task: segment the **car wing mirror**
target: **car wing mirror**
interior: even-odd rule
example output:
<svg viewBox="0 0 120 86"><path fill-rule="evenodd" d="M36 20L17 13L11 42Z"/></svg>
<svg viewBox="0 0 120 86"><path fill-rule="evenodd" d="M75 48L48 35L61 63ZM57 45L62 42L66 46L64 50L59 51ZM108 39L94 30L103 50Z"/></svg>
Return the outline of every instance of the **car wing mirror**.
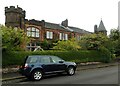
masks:
<svg viewBox="0 0 120 86"><path fill-rule="evenodd" d="M60 63L64 63L64 61L62 60L60 61L58 62Z"/></svg>

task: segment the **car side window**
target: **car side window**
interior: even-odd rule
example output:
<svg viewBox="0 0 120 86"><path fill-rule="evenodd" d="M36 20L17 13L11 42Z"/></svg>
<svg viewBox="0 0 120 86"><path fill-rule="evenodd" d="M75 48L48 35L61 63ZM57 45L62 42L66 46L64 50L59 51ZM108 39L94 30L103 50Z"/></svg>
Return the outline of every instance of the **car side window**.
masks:
<svg viewBox="0 0 120 86"><path fill-rule="evenodd" d="M28 56L27 63L36 63L37 62L39 58L36 56L30 56L29 58Z"/></svg>
<svg viewBox="0 0 120 86"><path fill-rule="evenodd" d="M57 63L55 62L64 61L62 59L56 56L52 56L52 58L51 56L52 62Z"/></svg>
<svg viewBox="0 0 120 86"><path fill-rule="evenodd" d="M50 57L46 57L48 56L44 57L40 57L40 63L50 63L51 62Z"/></svg>

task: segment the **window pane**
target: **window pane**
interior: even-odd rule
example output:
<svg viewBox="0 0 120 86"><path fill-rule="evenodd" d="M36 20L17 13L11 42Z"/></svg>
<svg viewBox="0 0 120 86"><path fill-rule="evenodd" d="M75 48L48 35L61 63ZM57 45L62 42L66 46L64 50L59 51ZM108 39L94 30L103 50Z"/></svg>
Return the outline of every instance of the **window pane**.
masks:
<svg viewBox="0 0 120 86"><path fill-rule="evenodd" d="M36 28L32 27L32 31L35 31L35 29Z"/></svg>
<svg viewBox="0 0 120 86"><path fill-rule="evenodd" d="M64 32L62 36L63 40L65 39L65 35Z"/></svg>
<svg viewBox="0 0 120 86"><path fill-rule="evenodd" d="M36 28L36 32L39 32L38 28L37 30Z"/></svg>
<svg viewBox="0 0 120 86"><path fill-rule="evenodd" d="M35 37L35 32L32 32L32 37Z"/></svg>
<svg viewBox="0 0 120 86"><path fill-rule="evenodd" d="M38 37L39 37L39 29L38 29L34 27L31 27L27 28L27 36Z"/></svg>
<svg viewBox="0 0 120 86"><path fill-rule="evenodd" d="M65 34L65 40L68 40L68 34Z"/></svg>
<svg viewBox="0 0 120 86"><path fill-rule="evenodd" d="M53 32L50 32L50 39L54 38L53 37Z"/></svg>
<svg viewBox="0 0 120 86"><path fill-rule="evenodd" d="M40 33L36 32L36 37L39 37L39 34Z"/></svg>
<svg viewBox="0 0 120 86"><path fill-rule="evenodd" d="M40 59L36 56L32 57L33 56L29 57L27 60L27 63L35 63Z"/></svg>
<svg viewBox="0 0 120 86"><path fill-rule="evenodd" d="M27 36L31 36L31 32L27 31Z"/></svg>
<svg viewBox="0 0 120 86"><path fill-rule="evenodd" d="M36 63L38 59L36 58L31 58L30 63Z"/></svg>
<svg viewBox="0 0 120 86"><path fill-rule="evenodd" d="M54 56L51 57L53 62L57 62L62 61L62 59L58 57Z"/></svg>
<svg viewBox="0 0 120 86"><path fill-rule="evenodd" d="M62 40L62 34L61 32L59 36L60 40Z"/></svg>
<svg viewBox="0 0 120 86"><path fill-rule="evenodd" d="M49 31L47 31L46 34L46 38L49 38Z"/></svg>
<svg viewBox="0 0 120 86"><path fill-rule="evenodd" d="M48 57L40 57L40 62L43 63L50 63L50 58Z"/></svg>
<svg viewBox="0 0 120 86"><path fill-rule="evenodd" d="M31 31L31 28L27 28L27 31Z"/></svg>

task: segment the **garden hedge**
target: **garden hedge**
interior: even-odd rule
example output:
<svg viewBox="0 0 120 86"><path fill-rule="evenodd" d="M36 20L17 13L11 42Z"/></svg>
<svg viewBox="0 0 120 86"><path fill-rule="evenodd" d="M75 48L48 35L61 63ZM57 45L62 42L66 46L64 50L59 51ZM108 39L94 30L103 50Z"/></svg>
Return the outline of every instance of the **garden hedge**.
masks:
<svg viewBox="0 0 120 86"><path fill-rule="evenodd" d="M74 61L78 63L83 62L93 62L97 61L98 62L109 62L111 59L110 60L111 56L107 54L109 54L110 53L105 53L105 49L104 52L92 50L88 50L72 51L55 51L49 50L51 51L45 51L33 52L23 51L19 51L3 52L2 55L2 66L5 67L12 65L20 65L24 62L24 58L28 55L53 55L58 56L67 61Z"/></svg>

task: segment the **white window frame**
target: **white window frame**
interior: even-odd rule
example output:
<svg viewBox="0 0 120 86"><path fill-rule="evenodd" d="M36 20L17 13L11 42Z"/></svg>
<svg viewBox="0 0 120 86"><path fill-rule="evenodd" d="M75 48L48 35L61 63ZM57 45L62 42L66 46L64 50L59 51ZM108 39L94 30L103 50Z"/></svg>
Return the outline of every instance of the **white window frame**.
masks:
<svg viewBox="0 0 120 86"><path fill-rule="evenodd" d="M59 39L62 40L68 40L68 34L62 33L59 34Z"/></svg>
<svg viewBox="0 0 120 86"><path fill-rule="evenodd" d="M47 31L46 34L46 38L49 39L53 39L53 32Z"/></svg>
<svg viewBox="0 0 120 86"><path fill-rule="evenodd" d="M65 34L63 32L62 36L62 40L65 40Z"/></svg>
<svg viewBox="0 0 120 86"><path fill-rule="evenodd" d="M46 38L49 39L49 31L47 31L46 34Z"/></svg>
<svg viewBox="0 0 120 86"><path fill-rule="evenodd" d="M65 34L65 40L68 40L68 34Z"/></svg>
<svg viewBox="0 0 120 86"><path fill-rule="evenodd" d="M59 39L62 40L62 33L59 34Z"/></svg>
<svg viewBox="0 0 120 86"><path fill-rule="evenodd" d="M50 32L50 39L53 39L53 32Z"/></svg>
<svg viewBox="0 0 120 86"><path fill-rule="evenodd" d="M40 37L40 34L39 29L38 29L34 27L28 27L27 30L27 36L32 37L38 37L36 38Z"/></svg>

